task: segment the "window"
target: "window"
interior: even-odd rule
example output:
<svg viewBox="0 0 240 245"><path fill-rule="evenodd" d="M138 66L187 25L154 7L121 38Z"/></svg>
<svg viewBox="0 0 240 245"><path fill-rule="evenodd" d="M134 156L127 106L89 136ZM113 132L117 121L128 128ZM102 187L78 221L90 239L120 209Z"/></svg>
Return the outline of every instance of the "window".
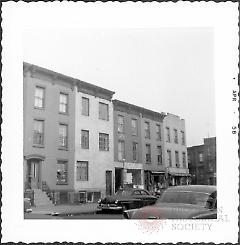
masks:
<svg viewBox="0 0 240 245"><path fill-rule="evenodd" d="M133 119L131 120L132 130L132 135L135 135L136 137L137 133L137 119Z"/></svg>
<svg viewBox="0 0 240 245"><path fill-rule="evenodd" d="M34 120L33 131L33 144L36 145L43 145L44 143L44 121L42 120Z"/></svg>
<svg viewBox="0 0 240 245"><path fill-rule="evenodd" d="M145 122L145 138L151 139L150 138L150 123L149 122Z"/></svg>
<svg viewBox="0 0 240 245"><path fill-rule="evenodd" d="M82 97L82 115L89 116L89 99L84 97Z"/></svg>
<svg viewBox="0 0 240 245"><path fill-rule="evenodd" d="M59 147L63 148L67 148L67 134L68 132L67 125L63 124L59 124Z"/></svg>
<svg viewBox="0 0 240 245"><path fill-rule="evenodd" d="M170 131L169 127L166 127L167 137L167 142L170 142Z"/></svg>
<svg viewBox="0 0 240 245"><path fill-rule="evenodd" d="M89 131L87 130L81 130L81 148L84 149L89 149Z"/></svg>
<svg viewBox="0 0 240 245"><path fill-rule="evenodd" d="M169 166L171 167L172 165L171 152L170 150L167 150L167 161Z"/></svg>
<svg viewBox="0 0 240 245"><path fill-rule="evenodd" d="M67 184L67 174L68 176L67 167L67 161L63 161L59 160L58 162L57 160L57 184Z"/></svg>
<svg viewBox="0 0 240 245"><path fill-rule="evenodd" d="M35 89L34 102L34 107L39 108L44 108L45 91L45 89L41 87L37 86Z"/></svg>
<svg viewBox="0 0 240 245"><path fill-rule="evenodd" d="M107 104L100 102L99 103L99 119L105 120L109 120L108 111L108 104Z"/></svg>
<svg viewBox="0 0 240 245"><path fill-rule="evenodd" d="M183 168L186 168L186 153L184 152L183 151L182 156Z"/></svg>
<svg viewBox="0 0 240 245"><path fill-rule="evenodd" d="M133 161L136 162L138 161L138 143L137 142L133 142Z"/></svg>
<svg viewBox="0 0 240 245"><path fill-rule="evenodd" d="M175 157L176 167L180 168L178 167L180 167L179 160L179 152L177 151L175 151Z"/></svg>
<svg viewBox="0 0 240 245"><path fill-rule="evenodd" d="M161 129L160 125L156 125L156 128L157 140L161 140Z"/></svg>
<svg viewBox="0 0 240 245"><path fill-rule="evenodd" d="M104 151L109 151L109 136L108 134L100 133L99 134L99 150Z"/></svg>
<svg viewBox="0 0 240 245"><path fill-rule="evenodd" d="M182 145L185 145L185 135L184 131L181 131L181 141Z"/></svg>
<svg viewBox="0 0 240 245"><path fill-rule="evenodd" d="M146 144L146 163L151 163L151 148L150 144Z"/></svg>
<svg viewBox="0 0 240 245"><path fill-rule="evenodd" d="M117 118L118 126L118 133L124 133L124 117L122 115L118 115L118 120Z"/></svg>
<svg viewBox="0 0 240 245"><path fill-rule="evenodd" d="M68 111L68 95L63 93L60 93L60 97L59 110L60 113L67 113Z"/></svg>
<svg viewBox="0 0 240 245"><path fill-rule="evenodd" d="M125 159L125 142L123 141L118 141L118 160L121 161L124 159Z"/></svg>
<svg viewBox="0 0 240 245"><path fill-rule="evenodd" d="M162 147L161 146L157 146L157 160L158 164L162 164Z"/></svg>
<svg viewBox="0 0 240 245"><path fill-rule="evenodd" d="M178 143L178 134L177 129L174 129L174 143L178 144L176 143Z"/></svg>
<svg viewBox="0 0 240 245"><path fill-rule="evenodd" d="M76 166L76 180L79 181L88 181L88 162L84 161L77 161Z"/></svg>
<svg viewBox="0 0 240 245"><path fill-rule="evenodd" d="M201 153L203 152L199 153L199 162L203 162L203 153Z"/></svg>

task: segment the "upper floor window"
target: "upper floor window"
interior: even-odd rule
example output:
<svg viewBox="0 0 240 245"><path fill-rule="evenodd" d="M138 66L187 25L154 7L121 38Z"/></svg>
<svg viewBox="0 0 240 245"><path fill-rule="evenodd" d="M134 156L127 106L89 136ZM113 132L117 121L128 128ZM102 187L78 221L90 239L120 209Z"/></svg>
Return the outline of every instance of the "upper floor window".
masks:
<svg viewBox="0 0 240 245"><path fill-rule="evenodd" d="M171 154L171 150L167 150L167 161L169 166L171 167L172 165L172 159Z"/></svg>
<svg viewBox="0 0 240 245"><path fill-rule="evenodd" d="M162 164L162 147L161 146L157 146L157 160L158 164Z"/></svg>
<svg viewBox="0 0 240 245"><path fill-rule="evenodd" d="M146 163L151 163L151 145L150 144L146 144Z"/></svg>
<svg viewBox="0 0 240 245"><path fill-rule="evenodd" d="M133 119L131 120L131 124L132 128L131 126L132 131L132 135L135 135L136 137L137 133L137 119Z"/></svg>
<svg viewBox="0 0 240 245"><path fill-rule="evenodd" d="M161 128L159 124L157 124L156 127L157 140L161 140Z"/></svg>
<svg viewBox="0 0 240 245"><path fill-rule="evenodd" d="M201 151L199 154L199 162L203 162L203 153Z"/></svg>
<svg viewBox="0 0 240 245"><path fill-rule="evenodd" d="M150 138L150 123L149 122L145 122L145 138L151 139Z"/></svg>
<svg viewBox="0 0 240 245"><path fill-rule="evenodd" d="M186 168L186 153L184 152L183 151L182 156L183 168Z"/></svg>
<svg viewBox="0 0 240 245"><path fill-rule="evenodd" d="M84 97L82 97L82 115L89 116L89 99Z"/></svg>
<svg viewBox="0 0 240 245"><path fill-rule="evenodd" d="M60 160L58 161L57 162L57 184L67 184L67 179L68 175L67 168L67 162L65 161Z"/></svg>
<svg viewBox="0 0 240 245"><path fill-rule="evenodd" d="M99 103L99 119L105 120L109 120L109 111L108 104L107 104L100 102Z"/></svg>
<svg viewBox="0 0 240 245"><path fill-rule="evenodd" d="M138 161L138 143L137 142L133 142L133 161L136 162Z"/></svg>
<svg viewBox="0 0 240 245"><path fill-rule="evenodd" d="M76 166L76 180L79 181L88 181L88 162L84 161L77 161Z"/></svg>
<svg viewBox="0 0 240 245"><path fill-rule="evenodd" d="M59 147L63 148L67 148L68 144L67 145L68 135L68 126L64 124L59 124Z"/></svg>
<svg viewBox="0 0 240 245"><path fill-rule="evenodd" d="M179 152L177 151L175 151L175 157L176 167L180 167L179 160Z"/></svg>
<svg viewBox="0 0 240 245"><path fill-rule="evenodd" d="M117 121L118 123L118 133L124 133L124 117L122 115L118 115Z"/></svg>
<svg viewBox="0 0 240 245"><path fill-rule="evenodd" d="M174 129L174 143L178 143L178 134L177 129Z"/></svg>
<svg viewBox="0 0 240 245"><path fill-rule="evenodd" d="M185 135L184 131L181 131L181 141L182 145L185 145Z"/></svg>
<svg viewBox="0 0 240 245"><path fill-rule="evenodd" d="M170 142L170 128L168 127L166 127L167 138L167 142Z"/></svg>
<svg viewBox="0 0 240 245"><path fill-rule="evenodd" d="M67 113L68 111L68 95L64 93L60 93L60 97L59 110L60 113Z"/></svg>
<svg viewBox="0 0 240 245"><path fill-rule="evenodd" d="M85 149L89 149L89 131L87 130L81 130L81 148Z"/></svg>
<svg viewBox="0 0 240 245"><path fill-rule="evenodd" d="M43 145L44 143L44 121L42 120L34 120L33 131L33 144L36 145Z"/></svg>
<svg viewBox="0 0 240 245"><path fill-rule="evenodd" d="M123 161L125 158L125 142L123 141L118 141L118 159L119 161Z"/></svg>
<svg viewBox="0 0 240 245"><path fill-rule="evenodd" d="M34 107L39 108L44 108L45 93L45 89L41 87L37 86L35 89L34 102Z"/></svg>
<svg viewBox="0 0 240 245"><path fill-rule="evenodd" d="M109 151L109 135L104 133L99 133L99 150L102 151Z"/></svg>

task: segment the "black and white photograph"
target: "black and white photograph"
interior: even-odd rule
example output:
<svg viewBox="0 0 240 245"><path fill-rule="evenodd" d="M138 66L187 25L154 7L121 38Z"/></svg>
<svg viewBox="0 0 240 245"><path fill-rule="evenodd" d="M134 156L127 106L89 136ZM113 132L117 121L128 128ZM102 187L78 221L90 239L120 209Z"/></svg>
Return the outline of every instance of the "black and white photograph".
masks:
<svg viewBox="0 0 240 245"><path fill-rule="evenodd" d="M66 2L40 3L4 3L3 8L3 64L2 77L3 81L2 166L3 178L2 182L3 190L2 202L3 238L4 242L63 242L195 242L237 242L239 197L238 190L239 161L238 152L238 24L238 7L237 3L168 3L76 3ZM230 17L222 20L222 13ZM223 233L227 229L232 231L227 234Z"/></svg>

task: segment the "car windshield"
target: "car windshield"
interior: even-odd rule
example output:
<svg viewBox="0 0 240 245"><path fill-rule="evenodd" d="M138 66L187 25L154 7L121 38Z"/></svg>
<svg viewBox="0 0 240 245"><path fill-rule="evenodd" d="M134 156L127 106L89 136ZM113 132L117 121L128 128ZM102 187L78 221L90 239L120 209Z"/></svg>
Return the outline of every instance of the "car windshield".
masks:
<svg viewBox="0 0 240 245"><path fill-rule="evenodd" d="M187 191L189 192L179 191L175 191L177 192L171 191L165 191L162 195L160 199L159 198L158 203L178 203L191 204L198 205L203 207L207 207L207 203L209 200L209 196L211 195L207 193L197 192Z"/></svg>
<svg viewBox="0 0 240 245"><path fill-rule="evenodd" d="M116 193L116 195L127 196L131 195L132 193L132 191L128 190L118 190Z"/></svg>

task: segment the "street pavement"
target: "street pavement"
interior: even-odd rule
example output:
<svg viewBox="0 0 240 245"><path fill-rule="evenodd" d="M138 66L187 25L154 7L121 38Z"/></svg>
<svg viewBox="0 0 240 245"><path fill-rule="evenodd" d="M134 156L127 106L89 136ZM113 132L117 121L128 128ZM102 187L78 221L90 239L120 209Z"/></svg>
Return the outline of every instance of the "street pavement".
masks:
<svg viewBox="0 0 240 245"><path fill-rule="evenodd" d="M121 213L112 212L106 213L99 212L97 208L98 204L99 203L84 203L86 204L70 205L57 205L52 207L46 206L44 206L32 207L32 212L24 214L24 219L122 219L123 217Z"/></svg>

